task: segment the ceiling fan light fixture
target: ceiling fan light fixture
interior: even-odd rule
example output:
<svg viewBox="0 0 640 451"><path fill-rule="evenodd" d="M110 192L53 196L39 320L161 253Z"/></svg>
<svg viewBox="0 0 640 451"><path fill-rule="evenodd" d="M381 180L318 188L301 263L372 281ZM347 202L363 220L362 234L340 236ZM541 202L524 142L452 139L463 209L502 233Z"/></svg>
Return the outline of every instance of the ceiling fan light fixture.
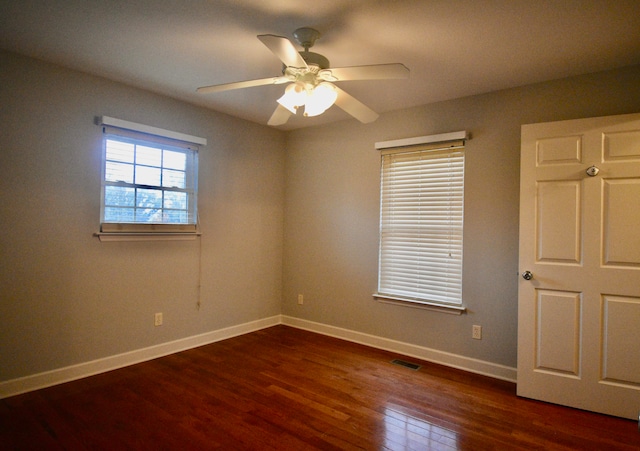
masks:
<svg viewBox="0 0 640 451"><path fill-rule="evenodd" d="M306 100L304 116L310 117L319 115L323 113L334 104L337 98L338 94L335 86L327 82L322 82L315 87L309 94Z"/></svg>
<svg viewBox="0 0 640 451"><path fill-rule="evenodd" d="M297 109L302 106L306 104L307 93L304 84L299 82L288 84L283 95L283 96L278 99L277 102L284 107L288 109L291 113L296 114Z"/></svg>

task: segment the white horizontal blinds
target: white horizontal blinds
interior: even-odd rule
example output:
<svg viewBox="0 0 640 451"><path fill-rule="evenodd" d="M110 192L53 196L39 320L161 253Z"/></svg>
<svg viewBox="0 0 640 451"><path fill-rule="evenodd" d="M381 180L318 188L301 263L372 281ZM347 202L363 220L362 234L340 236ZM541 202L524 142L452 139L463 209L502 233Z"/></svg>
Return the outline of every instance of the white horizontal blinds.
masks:
<svg viewBox="0 0 640 451"><path fill-rule="evenodd" d="M102 204L102 232L195 232L197 220L197 166L198 148L197 144L103 124L104 142L103 189Z"/></svg>
<svg viewBox="0 0 640 451"><path fill-rule="evenodd" d="M410 300L462 305L463 184L464 180L464 146L457 145L446 148L415 149L384 153L382 158L381 207L379 273L378 294Z"/></svg>

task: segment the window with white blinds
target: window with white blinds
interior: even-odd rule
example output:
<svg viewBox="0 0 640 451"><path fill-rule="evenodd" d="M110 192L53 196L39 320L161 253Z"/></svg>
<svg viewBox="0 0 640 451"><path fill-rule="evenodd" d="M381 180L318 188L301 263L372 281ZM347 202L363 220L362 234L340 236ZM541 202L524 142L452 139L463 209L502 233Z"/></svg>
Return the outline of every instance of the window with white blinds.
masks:
<svg viewBox="0 0 640 451"><path fill-rule="evenodd" d="M447 147L443 144L407 149L394 149L383 152L381 170L381 206L378 292L376 297L408 302L449 306L462 306L463 210L464 184L464 140Z"/></svg>
<svg viewBox="0 0 640 451"><path fill-rule="evenodd" d="M103 168L102 187L101 232L116 233L195 233L197 226L197 172L199 143L206 144L206 140L200 138L107 117L103 117Z"/></svg>

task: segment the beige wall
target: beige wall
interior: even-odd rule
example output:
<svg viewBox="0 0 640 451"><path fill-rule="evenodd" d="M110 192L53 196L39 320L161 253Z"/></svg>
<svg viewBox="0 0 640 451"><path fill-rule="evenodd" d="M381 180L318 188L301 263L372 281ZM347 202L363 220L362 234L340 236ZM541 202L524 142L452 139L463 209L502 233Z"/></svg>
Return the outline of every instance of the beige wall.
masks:
<svg viewBox="0 0 640 451"><path fill-rule="evenodd" d="M509 366L516 367L518 255L518 214L520 131L521 124L583 117L640 112L640 67L621 70L518 88L385 114L373 124L365 125L350 121L292 132L287 135L284 283L283 314ZM466 148L464 262L463 299L469 313L458 316L375 302L372 297L377 287L377 266L379 187L379 155L374 149L374 142L448 132L466 130L473 135ZM471 339L472 324L483 325L483 340ZM297 294L304 294L304 305L297 305Z"/></svg>
<svg viewBox="0 0 640 451"><path fill-rule="evenodd" d="M102 79L2 52L0 62L0 381L97 359L279 314L281 307L282 232L284 199L284 133ZM94 124L94 116L106 115L207 138L208 143L199 154L199 208L202 237L197 241L102 243L92 235L99 227L101 144L101 129ZM202 307L196 310L201 253ZM154 327L154 312L164 313L164 326Z"/></svg>
<svg viewBox="0 0 640 451"><path fill-rule="evenodd" d="M374 124L364 125L351 121L285 133L133 88L0 51L0 359L0 382L200 334L282 313L292 316L515 367L516 347L519 125L534 122L640 111L640 67L536 85L385 114ZM468 314L456 316L377 303L371 296L376 288L378 231L379 157L372 145L377 141L462 130L470 131L474 138L468 142L465 211L464 296ZM101 114L208 138L208 145L201 150L199 175L201 240L192 242L102 243L91 235L98 229L100 182L100 130L92 121ZM471 340L471 324L483 325L483 341ZM153 327L153 313L163 311L165 325ZM199 270L202 274L201 309L196 309ZM299 292L305 296L305 305L296 305Z"/></svg>

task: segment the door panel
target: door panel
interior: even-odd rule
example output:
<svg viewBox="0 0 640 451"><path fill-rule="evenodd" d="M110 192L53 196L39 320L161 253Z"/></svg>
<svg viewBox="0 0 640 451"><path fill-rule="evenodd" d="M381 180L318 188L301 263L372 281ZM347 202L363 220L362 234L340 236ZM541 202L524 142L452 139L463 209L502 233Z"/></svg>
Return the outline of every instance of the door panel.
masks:
<svg viewBox="0 0 640 451"><path fill-rule="evenodd" d="M579 264L581 260L581 220L582 216L581 207L581 185L579 181L538 182L536 193L536 223L537 261L573 264Z"/></svg>
<svg viewBox="0 0 640 451"><path fill-rule="evenodd" d="M538 140L536 148L537 161L539 165L553 165L571 163L582 163L581 152L582 148L581 141L581 136L563 136L561 137L547 138Z"/></svg>
<svg viewBox="0 0 640 451"><path fill-rule="evenodd" d="M546 290L537 290L537 297L536 358L536 370L555 372L565 375L579 376L579 372L581 316L581 297L580 293L563 292Z"/></svg>
<svg viewBox="0 0 640 451"><path fill-rule="evenodd" d="M603 296L603 341L602 366L603 372L602 377L604 381L618 383L635 388L640 388L640 341L637 334L626 332L637 328L640 323L640 298L636 298L617 296Z"/></svg>
<svg viewBox="0 0 640 451"><path fill-rule="evenodd" d="M604 179L603 184L603 203L605 207L603 214L603 266L621 266L640 267L640 235L639 231L640 223L640 179Z"/></svg>
<svg viewBox="0 0 640 451"><path fill-rule="evenodd" d="M633 131L614 132L603 134L603 161L636 161L640 160L640 131L631 130Z"/></svg>
<svg viewBox="0 0 640 451"><path fill-rule="evenodd" d="M640 245L640 114L529 125L522 126L520 217L520 272L531 271L534 279L519 281L518 342L518 395L637 420L640 410ZM599 172L587 172L594 165Z"/></svg>

